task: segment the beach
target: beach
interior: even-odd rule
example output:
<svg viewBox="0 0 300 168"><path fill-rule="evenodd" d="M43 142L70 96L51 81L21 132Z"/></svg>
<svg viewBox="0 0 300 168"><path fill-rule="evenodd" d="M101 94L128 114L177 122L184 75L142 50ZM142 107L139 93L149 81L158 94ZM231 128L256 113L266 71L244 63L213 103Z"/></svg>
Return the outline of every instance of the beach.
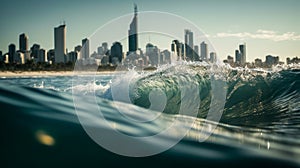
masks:
<svg viewBox="0 0 300 168"><path fill-rule="evenodd" d="M79 75L83 75L106 74L112 74L116 72L114 71L99 71L101 72L84 71L80 72L76 71L1 71L0 73L0 77L25 77L42 76L68 76Z"/></svg>

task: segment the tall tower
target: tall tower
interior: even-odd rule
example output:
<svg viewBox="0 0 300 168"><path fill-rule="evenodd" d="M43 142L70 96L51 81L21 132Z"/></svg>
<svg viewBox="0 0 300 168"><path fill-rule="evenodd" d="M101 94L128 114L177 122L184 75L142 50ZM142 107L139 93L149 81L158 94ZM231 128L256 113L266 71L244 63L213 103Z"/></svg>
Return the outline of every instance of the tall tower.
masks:
<svg viewBox="0 0 300 168"><path fill-rule="evenodd" d="M55 63L63 63L65 62L66 50L66 25L64 24L54 28L54 43L55 49L54 47L55 53Z"/></svg>
<svg viewBox="0 0 300 168"><path fill-rule="evenodd" d="M241 63L243 66L246 62L246 44L241 44L243 45L239 45L239 47L241 58Z"/></svg>
<svg viewBox="0 0 300 168"><path fill-rule="evenodd" d="M8 48L9 53L8 51L9 57L8 59L10 64L14 62L15 58L16 50L16 46L13 44L11 44L8 46L9 50Z"/></svg>
<svg viewBox="0 0 300 168"><path fill-rule="evenodd" d="M19 50L24 53L26 51L28 51L28 37L29 36L25 35L25 33L22 33L19 37Z"/></svg>
<svg viewBox="0 0 300 168"><path fill-rule="evenodd" d="M208 57L208 52L207 45L204 41L200 44L201 52L201 59L202 61L206 61Z"/></svg>
<svg viewBox="0 0 300 168"><path fill-rule="evenodd" d="M89 50L89 40L86 38L82 40L81 56L81 58L88 59L90 55Z"/></svg>
<svg viewBox="0 0 300 168"><path fill-rule="evenodd" d="M138 36L137 32L138 34L137 19L137 12L138 14L137 6L138 5L134 4L134 16L132 22L130 24L130 28L128 32L128 38L129 52L136 52L136 51L138 48Z"/></svg>
<svg viewBox="0 0 300 168"><path fill-rule="evenodd" d="M185 51L186 59L190 59L188 60L193 61L193 51L194 47L193 38L193 32L191 30L187 30L186 28L185 33Z"/></svg>
<svg viewBox="0 0 300 168"><path fill-rule="evenodd" d="M235 61L236 59L235 63L237 64L241 64L241 55L239 51L240 50L235 50Z"/></svg>
<svg viewBox="0 0 300 168"><path fill-rule="evenodd" d="M122 62L123 54L123 50L122 46L120 42L115 42L111 47L111 54L109 58L109 62L115 64L120 63Z"/></svg>

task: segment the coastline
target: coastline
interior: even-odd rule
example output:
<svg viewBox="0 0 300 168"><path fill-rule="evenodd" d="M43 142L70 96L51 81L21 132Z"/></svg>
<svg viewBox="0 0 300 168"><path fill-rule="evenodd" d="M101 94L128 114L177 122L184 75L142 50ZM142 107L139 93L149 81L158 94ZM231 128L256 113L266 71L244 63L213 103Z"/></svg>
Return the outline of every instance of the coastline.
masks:
<svg viewBox="0 0 300 168"><path fill-rule="evenodd" d="M94 75L95 73L96 72L88 71L77 72L73 71L0 71L0 76L1 78L6 77L26 77L43 76L66 76L83 75ZM117 73L114 71L98 71L97 70L96 75L100 75L107 74L107 75Z"/></svg>

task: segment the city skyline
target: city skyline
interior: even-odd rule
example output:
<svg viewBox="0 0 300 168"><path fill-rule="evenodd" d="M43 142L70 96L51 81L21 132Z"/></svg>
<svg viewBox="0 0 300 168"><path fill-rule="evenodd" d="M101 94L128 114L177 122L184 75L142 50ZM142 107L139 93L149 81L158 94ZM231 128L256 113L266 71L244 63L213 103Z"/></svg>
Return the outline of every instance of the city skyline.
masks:
<svg viewBox="0 0 300 168"><path fill-rule="evenodd" d="M266 2L253 1L249 2L236 2L230 1L222 2L212 1L214 2L192 1L188 3L182 2L177 2L173 5L170 5L171 1L158 2L136 1L141 11L146 11L153 10L169 12L186 18L202 29L216 49L217 53L221 60L225 59L229 55L233 56L237 45L247 42L247 62L252 61L256 58L263 58L267 55L279 55L283 62L287 57L300 56L298 48L300 39L297 18L299 14L297 7L300 3L297 1L284 1L286 2L274 1L271 5ZM109 2L105 1L86 1L86 8L81 7L81 3L76 1L62 2L53 1L53 3L36 1L25 2L9 1L3 0L2 3L3 8L1 17L2 29L0 36L0 49L4 54L11 43L15 44L18 50L18 36L23 33L29 36L29 47L36 43L40 44L41 48L54 49L53 28L65 20L68 27L66 49L71 50L80 43L83 38L88 37L98 28L110 20L125 14L132 13L132 2L126 1L119 2L113 1ZM42 7L33 11L27 10L21 14L17 9L21 6L26 9L30 9L32 4ZM7 10L9 6L16 6L16 11L8 15ZM169 44L154 44L163 49L165 48L170 49ZM72 11L62 8L67 6L73 9ZM246 7L242 10L238 7ZM145 44L139 44L144 48ZM179 9L175 7L183 6ZM108 44L112 45L113 41ZM81 12L74 12L77 10Z"/></svg>

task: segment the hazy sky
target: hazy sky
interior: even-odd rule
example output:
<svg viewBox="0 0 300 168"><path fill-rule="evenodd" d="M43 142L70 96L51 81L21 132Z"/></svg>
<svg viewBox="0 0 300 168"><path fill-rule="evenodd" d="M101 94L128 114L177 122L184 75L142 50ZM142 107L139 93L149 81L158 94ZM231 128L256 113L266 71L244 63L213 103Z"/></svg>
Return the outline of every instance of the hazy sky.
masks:
<svg viewBox="0 0 300 168"><path fill-rule="evenodd" d="M183 17L189 20L200 28L203 32L209 36L209 40L215 47L220 57L224 59L228 55L234 55L234 50L237 49L239 44L245 42L247 45L247 61L253 61L256 57L264 59L267 54L279 55L284 62L286 56L300 56L300 0L234 0L171 0L155 1L147 0L87 0L83 1L71 0L1 0L0 5L0 49L3 53L7 52L9 43L15 43L18 49L18 42L19 34L26 33L29 37L29 47L36 43L47 50L53 48L54 28L64 20L66 21L67 29L67 47L69 51L74 49L74 46L81 44L81 39L91 36L98 28L113 19L126 14L132 13L133 9L133 3L137 4L140 11L158 11L169 12Z"/></svg>

